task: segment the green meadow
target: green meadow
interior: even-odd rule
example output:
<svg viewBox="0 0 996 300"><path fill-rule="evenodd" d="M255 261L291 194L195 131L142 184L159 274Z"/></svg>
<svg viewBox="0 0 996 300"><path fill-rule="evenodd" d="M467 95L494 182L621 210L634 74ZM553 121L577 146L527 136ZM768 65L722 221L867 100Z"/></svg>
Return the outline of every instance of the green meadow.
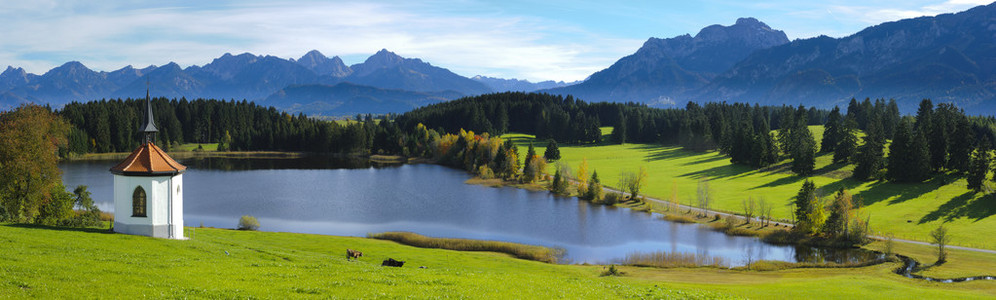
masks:
<svg viewBox="0 0 996 300"><path fill-rule="evenodd" d="M787 298L810 299L833 298L887 298L976 299L996 297L996 282L970 282L959 284L942 284L904 278L889 272L899 265L892 263L854 269L801 269L761 272L705 268L662 269L622 267L623 276L601 276L604 266L560 265L517 259L505 254L417 248L375 239L288 233L255 232L205 228L187 228L188 241L178 241L108 233L104 230L55 228L0 223L0 298L399 298L486 298L490 299L615 298ZM403 268L381 267L380 262L388 257L406 261ZM357 261L346 261L346 248L362 251L365 255Z"/></svg>
<svg viewBox="0 0 996 300"><path fill-rule="evenodd" d="M804 177L797 176L789 170L791 160L785 160L773 166L758 170L745 166L732 164L727 156L714 151L702 153L683 150L679 147L648 144L603 144L597 145L559 145L563 162L576 171L581 159L587 159L589 170L597 170L603 184L617 187L621 172L635 172L641 167L647 167L648 179L640 193L659 199L669 199L674 185L680 203L695 205L699 181L707 180L714 196L709 208L734 213L742 211L742 201L748 197L761 198L774 205L772 213L774 218L791 221L791 200L801 187ZM854 165L832 165L832 154L822 154L817 157L816 175L810 177L826 196L830 196L840 188L847 189L864 204L860 214L869 219L872 233L881 236L892 235L896 238L927 241L929 232L942 224L950 229L951 244L986 249L996 249L996 208L996 197L992 194L972 193L963 177L947 174L939 175L921 184L898 184L881 181L860 182L849 178ZM513 138L523 154L531 140L541 156L547 143L524 134L505 134L504 138ZM810 126L817 141L821 139L823 130L822 126ZM602 128L607 137L611 128ZM552 173L557 164L549 164Z"/></svg>

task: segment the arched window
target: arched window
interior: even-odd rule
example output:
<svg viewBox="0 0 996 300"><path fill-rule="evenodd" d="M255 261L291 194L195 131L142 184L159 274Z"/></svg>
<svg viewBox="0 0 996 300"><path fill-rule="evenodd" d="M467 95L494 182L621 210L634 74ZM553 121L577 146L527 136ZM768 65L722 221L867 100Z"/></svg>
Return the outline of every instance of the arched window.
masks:
<svg viewBox="0 0 996 300"><path fill-rule="evenodd" d="M133 213L132 217L147 217L146 208L147 208L146 193L142 187L138 186L135 190L133 194Z"/></svg>

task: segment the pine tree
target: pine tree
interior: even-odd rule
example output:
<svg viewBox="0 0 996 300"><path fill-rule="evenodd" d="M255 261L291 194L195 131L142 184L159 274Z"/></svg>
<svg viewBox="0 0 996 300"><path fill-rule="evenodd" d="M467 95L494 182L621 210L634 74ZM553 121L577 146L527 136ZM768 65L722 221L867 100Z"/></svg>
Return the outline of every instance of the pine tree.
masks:
<svg viewBox="0 0 996 300"><path fill-rule="evenodd" d="M821 143L820 151L829 153L834 151L839 143L844 138L846 133L844 122L840 113L839 107L835 106L831 111L824 126L824 134Z"/></svg>
<svg viewBox="0 0 996 300"><path fill-rule="evenodd" d="M983 183L990 168L992 158L991 157L988 141L983 140L972 154L969 165L968 173L966 177L968 188L974 191L979 192L983 190Z"/></svg>
<svg viewBox="0 0 996 300"><path fill-rule="evenodd" d="M951 129L949 122L953 122L954 107L950 104L939 104L935 110L932 117L932 121L930 125L929 131L925 131L930 157L929 158L930 168L935 171L939 171L947 165L949 142L949 136Z"/></svg>
<svg viewBox="0 0 996 300"><path fill-rule="evenodd" d="M567 184L566 179L562 177L561 172L558 168L555 173L554 177L550 184L550 189L554 194L561 195L567 195Z"/></svg>
<svg viewBox="0 0 996 300"><path fill-rule="evenodd" d="M807 179L804 182L801 188L794 199L793 203L795 207L794 213L796 228L797 228L805 232L810 230L811 223L809 220L811 213L812 203L816 201L816 189L815 185L812 181Z"/></svg>
<svg viewBox="0 0 996 300"><path fill-rule="evenodd" d="M856 180L866 180L881 169L885 163L883 159L884 141L883 134L881 128L875 124L879 122L872 122L866 131L866 135L864 139L864 145L858 148L858 151L854 159L856 165L852 175Z"/></svg>
<svg viewBox="0 0 996 300"><path fill-rule="evenodd" d="M865 112L863 112L861 106L855 98L852 98L849 103L847 109L846 117L854 120L858 124L858 128L864 130L866 125Z"/></svg>
<svg viewBox="0 0 996 300"><path fill-rule="evenodd" d="M907 175L906 182L921 182L930 177L931 169L931 161L926 138L926 134L916 134L910 144L909 161L909 173L905 174Z"/></svg>
<svg viewBox="0 0 996 300"><path fill-rule="evenodd" d="M804 107L800 105L794 117L795 125L790 132L790 142L792 146L789 147L792 159L793 159L791 168L793 172L801 176L807 176L811 174L815 166L816 143L812 135L807 126L807 112Z"/></svg>
<svg viewBox="0 0 996 300"><path fill-rule="evenodd" d="M587 185L586 195L586 199L596 202L601 201L603 194L603 190L599 179L597 175L597 171L593 171L592 175Z"/></svg>
<svg viewBox="0 0 996 300"><path fill-rule="evenodd" d="M561 157L559 148L555 140L550 139L546 147L544 154L544 158L548 161L555 161L560 159Z"/></svg>
<svg viewBox="0 0 996 300"><path fill-rule="evenodd" d="M770 128L766 119L762 119L761 126L755 134L755 140L751 151L752 157L752 166L756 168L765 167L778 162L778 150L773 137L770 132Z"/></svg>
<svg viewBox="0 0 996 300"><path fill-rule="evenodd" d="M527 182L531 182L533 179L530 175L534 175L537 171L532 169L532 160L536 155L535 149L531 141L528 148L522 167L523 167L522 173L526 178Z"/></svg>
<svg viewBox="0 0 996 300"><path fill-rule="evenodd" d="M751 164L752 160L752 156L756 156L753 151L756 140L752 126L746 118L739 122L740 124L734 129L734 133L731 139L729 155L732 163L741 164Z"/></svg>
<svg viewBox="0 0 996 300"><path fill-rule="evenodd" d="M899 181L905 181L910 171L910 147L912 139L911 127L909 122L901 122L897 128L891 144L889 148L888 165L887 177L892 180Z"/></svg>
<svg viewBox="0 0 996 300"><path fill-rule="evenodd" d="M846 119L844 122L840 132L842 136L834 149L833 163L846 163L857 153L857 138L855 132L856 122L852 119Z"/></svg>
<svg viewBox="0 0 996 300"><path fill-rule="evenodd" d="M623 144L626 142L627 132L627 128L626 119L620 111L618 118L617 124L615 125L611 134L613 142L617 144Z"/></svg>
<svg viewBox="0 0 996 300"><path fill-rule="evenodd" d="M967 117L960 113L956 118L953 131L950 135L949 157L953 159L948 159L947 168L959 172L967 172L969 168L968 160L963 158L969 157L972 152L972 144L974 141L973 132L970 127Z"/></svg>

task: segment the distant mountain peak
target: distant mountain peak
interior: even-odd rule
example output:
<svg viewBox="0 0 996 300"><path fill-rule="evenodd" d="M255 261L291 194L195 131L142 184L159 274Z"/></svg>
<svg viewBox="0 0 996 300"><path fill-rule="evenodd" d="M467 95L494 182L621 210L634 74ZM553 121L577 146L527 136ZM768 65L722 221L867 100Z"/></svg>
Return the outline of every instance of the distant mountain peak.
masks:
<svg viewBox="0 0 996 300"><path fill-rule="evenodd" d="M337 56L329 58L317 50L311 50L296 61L292 59L290 60L322 76L329 75L335 78L339 78L347 76L352 73L352 70L344 64L342 60Z"/></svg>
<svg viewBox="0 0 996 300"><path fill-rule="evenodd" d="M386 49L382 49L373 55L368 58L364 63L365 65L379 67L389 67L401 64L406 59L399 55Z"/></svg>
<svg viewBox="0 0 996 300"><path fill-rule="evenodd" d="M0 73L0 77L1 76L22 75L26 73L24 69L19 67L17 68L11 67L13 66L8 66L4 72Z"/></svg>
<svg viewBox="0 0 996 300"><path fill-rule="evenodd" d="M304 54L306 55L302 56L301 60L303 60L306 58L318 59L322 59L327 58L324 54L319 51L319 50L314 49Z"/></svg>
<svg viewBox="0 0 996 300"><path fill-rule="evenodd" d="M735 25L754 26L759 26L768 27L766 24L753 17L741 17L736 20Z"/></svg>

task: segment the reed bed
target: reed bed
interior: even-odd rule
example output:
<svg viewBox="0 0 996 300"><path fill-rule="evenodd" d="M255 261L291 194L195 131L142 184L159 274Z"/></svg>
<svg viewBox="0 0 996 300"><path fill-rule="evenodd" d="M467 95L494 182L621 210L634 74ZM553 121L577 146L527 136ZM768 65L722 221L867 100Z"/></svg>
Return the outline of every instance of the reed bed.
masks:
<svg viewBox="0 0 996 300"><path fill-rule="evenodd" d="M835 262L814 263L810 262L795 262L773 261L764 260L755 262L749 265L734 268L732 269L739 270L768 271L773 271L789 269L816 268L858 268L881 264L889 260L885 258L879 258L881 259L876 259L858 262L835 263Z"/></svg>
<svg viewBox="0 0 996 300"><path fill-rule="evenodd" d="M563 250L539 246L497 241L465 239L449 238L439 238L429 237L409 232L383 232L385 233L368 234L369 238L394 241L403 244L423 248L434 248L463 251L486 251L504 253L511 255L517 258L537 261L549 263L556 263L563 254Z"/></svg>
<svg viewBox="0 0 996 300"><path fill-rule="evenodd" d="M694 216L682 214L677 214L667 213L669 214L664 214L661 217L662 220L679 223L696 223L697 221Z"/></svg>
<svg viewBox="0 0 996 300"><path fill-rule="evenodd" d="M688 267L724 267L728 265L724 259L719 257L691 253L671 252L657 251L655 252L634 252L627 255L623 261L623 264L627 265L645 267L669 268Z"/></svg>

